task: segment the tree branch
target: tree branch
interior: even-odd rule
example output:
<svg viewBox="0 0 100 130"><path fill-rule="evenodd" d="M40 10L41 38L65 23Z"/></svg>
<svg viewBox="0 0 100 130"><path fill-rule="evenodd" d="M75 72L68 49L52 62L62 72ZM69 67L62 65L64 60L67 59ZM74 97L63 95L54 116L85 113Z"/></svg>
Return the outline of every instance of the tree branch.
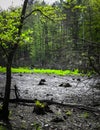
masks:
<svg viewBox="0 0 100 130"><path fill-rule="evenodd" d="M34 10L29 13L29 14L24 17L24 20L30 16L31 14L32 16L32 13L37 11L38 12L39 12L44 16L54 22L55 21L43 13L40 9L34 9Z"/></svg>

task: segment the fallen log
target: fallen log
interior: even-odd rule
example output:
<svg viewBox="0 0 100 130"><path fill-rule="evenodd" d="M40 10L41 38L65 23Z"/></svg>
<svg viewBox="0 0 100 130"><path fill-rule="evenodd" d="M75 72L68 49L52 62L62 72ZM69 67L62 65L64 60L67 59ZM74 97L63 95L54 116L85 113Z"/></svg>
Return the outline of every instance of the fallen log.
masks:
<svg viewBox="0 0 100 130"><path fill-rule="evenodd" d="M70 103L65 103L67 104L57 102L52 100L39 100L41 103L47 103L49 105L58 105L62 106L75 107L76 108L85 110L100 114L100 109L90 106L87 106L82 104ZM12 103L32 103L32 105L29 106L35 106L33 105L36 101L37 100L39 99L30 100L32 99L10 99L9 102ZM0 97L0 101L3 101L3 98ZM26 105L28 104L24 104L22 105Z"/></svg>

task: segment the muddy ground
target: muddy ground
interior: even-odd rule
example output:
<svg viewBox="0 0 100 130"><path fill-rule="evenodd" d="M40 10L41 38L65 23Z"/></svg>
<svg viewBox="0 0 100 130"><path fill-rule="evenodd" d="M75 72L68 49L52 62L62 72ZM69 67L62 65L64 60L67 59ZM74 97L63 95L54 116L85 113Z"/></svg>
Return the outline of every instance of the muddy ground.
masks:
<svg viewBox="0 0 100 130"><path fill-rule="evenodd" d="M100 80L98 76L89 77L83 76L85 77L79 76L62 76L43 74L13 74L12 77L12 82L11 99L16 98L14 91L14 85L16 85L18 89L19 98L28 99L48 100L61 103L62 104L72 103L77 104L81 104L85 106L89 106L97 110L99 110L95 112L90 110L86 110L78 107L72 107L54 104L49 105L51 112L47 112L43 115L37 115L34 111L33 113L34 105L35 104L17 104L19 103L10 104L9 108L10 110L9 120L10 124L8 129L17 130L39 130L39 128L42 130L99 130L100 128L100 98ZM5 78L5 74L0 74L0 97L3 97L4 95ZM2 124L1 120L0 124ZM5 124L3 123L3 125L7 125Z"/></svg>

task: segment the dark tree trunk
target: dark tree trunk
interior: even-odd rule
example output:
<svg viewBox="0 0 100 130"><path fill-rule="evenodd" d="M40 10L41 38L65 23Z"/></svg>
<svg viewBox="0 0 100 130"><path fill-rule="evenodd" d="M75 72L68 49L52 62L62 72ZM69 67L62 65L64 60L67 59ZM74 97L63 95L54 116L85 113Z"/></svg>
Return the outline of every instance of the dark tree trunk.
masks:
<svg viewBox="0 0 100 130"><path fill-rule="evenodd" d="M0 116L1 116L2 119L7 120L9 115L9 102L10 96L11 82L11 72L12 58L14 57L10 56L9 56L7 60L9 61L7 61L6 70L6 81L5 92L3 104Z"/></svg>

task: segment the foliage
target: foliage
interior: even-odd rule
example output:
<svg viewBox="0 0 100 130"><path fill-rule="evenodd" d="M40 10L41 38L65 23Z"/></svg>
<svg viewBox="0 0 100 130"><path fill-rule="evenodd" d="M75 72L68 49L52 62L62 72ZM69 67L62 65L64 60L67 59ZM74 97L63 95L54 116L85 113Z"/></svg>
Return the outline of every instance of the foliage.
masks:
<svg viewBox="0 0 100 130"><path fill-rule="evenodd" d="M18 44L18 46L24 44L22 43L29 42L30 40L29 34L30 35L32 33L30 29L22 31L22 33L20 37L19 38L18 29L20 25L20 15L21 9L19 8L17 9L12 9L9 11L4 11L0 12L0 22L1 20L0 25L0 46L2 47L4 51L6 56L10 55L9 54L12 50L15 45ZM20 41L19 43L17 42Z"/></svg>
<svg viewBox="0 0 100 130"><path fill-rule="evenodd" d="M14 10L10 12L6 11L4 11L0 13L0 22L1 20L0 27L0 38L2 39L0 39L2 43L2 45L3 43L5 47L8 42L9 47L10 45L9 44L15 43L15 39L17 38L17 34L16 36L18 30L17 29L18 25L19 27L19 21L18 23L19 19L19 10Z"/></svg>
<svg viewBox="0 0 100 130"><path fill-rule="evenodd" d="M69 75L73 74L74 75L75 74L76 75L80 74L77 72L77 74L75 69L75 71L67 70L60 70L46 69L34 69L34 72L37 73L45 73L52 74L63 75L61 76L65 75Z"/></svg>
<svg viewBox="0 0 100 130"><path fill-rule="evenodd" d="M35 130L41 130L41 125L39 123L35 123L31 126L34 126Z"/></svg>
<svg viewBox="0 0 100 130"><path fill-rule="evenodd" d="M38 99L35 103L36 107L44 108L45 106L45 104L40 102Z"/></svg>
<svg viewBox="0 0 100 130"><path fill-rule="evenodd" d="M32 11L31 16L25 19L25 24L23 25L23 29L21 37L22 37L21 40L23 44L19 48L18 52L17 52L13 62L14 66L29 66L33 65L34 66L39 66L36 68L43 68L60 69L64 70L67 69L71 70L77 68L80 70L86 71L90 71L94 69L95 68L99 68L99 62L100 44L99 46L100 38L99 39L100 30L99 32L100 22L99 12L100 6L99 0L95 0L79 1L74 0L74 1L69 0L67 1L61 1L52 5L48 5L44 3L38 2L35 3L30 6L29 5L27 9L27 13L28 15ZM10 19L9 26L11 23L11 27L9 32L8 30L9 36L10 38L11 36L11 30L16 33L17 31L16 29L14 30L18 24L19 23L14 21L16 26L13 26L13 19ZM15 11L7 12L6 14L8 19L9 19L11 12L12 12L13 16L15 12L16 12L15 16L18 17L18 11L20 12L21 9L16 9ZM13 36L16 38L10 41L15 42L16 42L16 40L17 34ZM92 62L92 68L88 58L89 56ZM9 38L7 39L7 35L5 35L5 36L8 42ZM1 31L3 27L1 23ZM23 58L23 61L21 61L21 58ZM4 34L2 34L3 36L4 38ZM13 43L12 42L11 47ZM1 20L2 22L2 17Z"/></svg>
<svg viewBox="0 0 100 130"><path fill-rule="evenodd" d="M78 69L74 70L75 71L67 70L60 70L46 69L37 69L33 68L35 69L30 69L26 67L22 67L24 68L20 67L18 68L12 68L12 72L15 73L39 73L46 74L50 74L63 75L61 76L68 75L79 75L82 73L79 73ZM0 67L0 72L4 72L3 73L6 71L5 67Z"/></svg>
<svg viewBox="0 0 100 130"><path fill-rule="evenodd" d="M98 71L99 66L100 44L99 45L100 39L99 37L100 33L99 29L100 25L100 19L99 14L100 4L99 0L75 1L67 0L65 1L56 2L52 5L48 5L44 3L44 4L40 2L36 2L30 6L27 7L27 14L31 13L32 11L31 16L25 19L25 24L23 25L23 29L21 37L20 36L22 46L20 46L18 52L17 52L13 62L14 66L30 66L30 64L35 66L35 64L39 68L63 69L67 69L71 70L77 68L80 70L86 71L90 71L96 68L95 71ZM1 45L6 48L7 48L7 53L16 42L17 38L17 32L16 28L19 24L18 20L21 9L15 9L10 11L1 12L0 18L1 22L0 27L2 33L0 35L4 39L1 39L2 43ZM3 24L4 15L4 13L7 20L4 25L4 23ZM7 30L4 36L3 32L4 26ZM24 59L24 63L19 60L22 58ZM91 66L89 59L87 58L90 58L92 62L91 61L92 65ZM11 38L13 33L16 34ZM6 43L2 42L6 40ZM9 44L8 43L8 42L13 42ZM2 59L0 62L2 63Z"/></svg>
<svg viewBox="0 0 100 130"><path fill-rule="evenodd" d="M72 112L73 111L70 110L66 111L66 115L69 116L73 115L72 114Z"/></svg>

